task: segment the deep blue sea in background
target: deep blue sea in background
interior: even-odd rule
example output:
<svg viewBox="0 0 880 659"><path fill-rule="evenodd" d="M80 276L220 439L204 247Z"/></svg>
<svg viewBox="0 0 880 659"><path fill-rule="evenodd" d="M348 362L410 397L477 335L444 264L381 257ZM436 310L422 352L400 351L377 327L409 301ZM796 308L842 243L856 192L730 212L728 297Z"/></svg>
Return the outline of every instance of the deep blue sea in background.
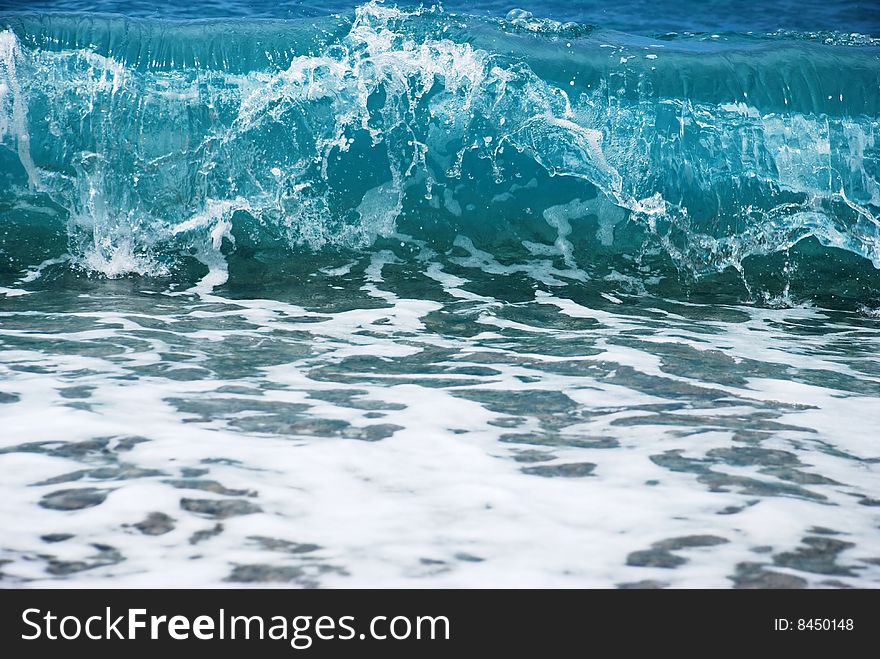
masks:
<svg viewBox="0 0 880 659"><path fill-rule="evenodd" d="M227 582L300 586L844 588L880 586L880 14L872 1L694 0L455 0L419 8L412 3L191 0L0 0L0 586L216 586Z"/></svg>
<svg viewBox="0 0 880 659"><path fill-rule="evenodd" d="M605 0L449 0L439 3L422 2L399 3L404 6L439 4L449 11L468 14L504 16L512 9L524 9L537 15L563 21L576 21L639 34L655 34L673 31L708 32L769 32L781 29L815 31L857 32L874 36L880 35L880 8L873 0L682 0L674 2L659 2L655 0L620 0L612 2ZM171 0L0 0L0 10L33 10L105 12L130 16L190 19L232 17L255 18L294 18L349 12L359 3L349 0L328 0L324 2L288 0L195 0L184 2Z"/></svg>

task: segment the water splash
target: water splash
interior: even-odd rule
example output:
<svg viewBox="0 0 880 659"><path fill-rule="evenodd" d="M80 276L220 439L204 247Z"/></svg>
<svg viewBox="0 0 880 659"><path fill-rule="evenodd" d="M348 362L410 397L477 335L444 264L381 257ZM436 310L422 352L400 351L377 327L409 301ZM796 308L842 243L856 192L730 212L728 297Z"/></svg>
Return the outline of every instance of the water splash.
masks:
<svg viewBox="0 0 880 659"><path fill-rule="evenodd" d="M880 264L880 241L877 132L880 100L876 54L868 45L855 50L803 42L770 52L747 44L699 53L629 39L610 44L610 33L547 26L517 12L502 23L461 19L434 8L409 11L369 2L348 19L328 19L317 29L321 37L280 50L278 36L304 30L297 22L271 24L264 41L226 40L224 23L191 39L193 27L147 21L97 20L84 40L74 18L21 18L0 35L0 141L15 150L30 194L41 192L66 211L72 263L112 277L129 273L165 275L180 254L197 258L216 274L238 231L258 243L310 248L366 248L402 229L421 240L444 225L467 237L495 223L511 244L531 242L542 220L558 235L549 242L568 266L585 267L584 239L621 253L635 249L617 234L637 228L645 245L657 243L681 271L698 275L739 267L747 257L785 250L807 236ZM565 216L566 227L552 210L578 201L582 212ZM598 226L588 238L579 234L594 215ZM541 183L531 190L522 185L531 178ZM11 186L2 197L21 195Z"/></svg>

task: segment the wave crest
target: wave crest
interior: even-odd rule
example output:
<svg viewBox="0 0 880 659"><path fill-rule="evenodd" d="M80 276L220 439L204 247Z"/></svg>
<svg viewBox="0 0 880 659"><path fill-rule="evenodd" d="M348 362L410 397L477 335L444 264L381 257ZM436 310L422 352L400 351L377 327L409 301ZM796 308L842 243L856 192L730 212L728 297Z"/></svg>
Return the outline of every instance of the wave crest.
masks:
<svg viewBox="0 0 880 659"><path fill-rule="evenodd" d="M154 22L91 21L85 41L80 19L15 19L0 36L0 142L14 152L18 168L6 167L5 205L40 196L64 210L73 262L108 275L168 273L168 261L187 253L221 273L224 249L236 249L236 237L284 246L365 248L384 237L402 234L442 245L446 234L479 236L492 229L491 243L542 244L574 267L586 268L585 240L605 251L638 253L658 244L679 269L697 275L740 266L747 257L786 249L807 236L866 258L880 269L880 158L877 54L868 46L853 49L802 42L780 47L718 45L707 51L614 36L565 24L553 29L530 16L510 15L506 24L450 16L435 8L409 11L370 2L348 19L270 24L261 42L247 24L214 30ZM640 232L642 244L636 247L627 233Z"/></svg>

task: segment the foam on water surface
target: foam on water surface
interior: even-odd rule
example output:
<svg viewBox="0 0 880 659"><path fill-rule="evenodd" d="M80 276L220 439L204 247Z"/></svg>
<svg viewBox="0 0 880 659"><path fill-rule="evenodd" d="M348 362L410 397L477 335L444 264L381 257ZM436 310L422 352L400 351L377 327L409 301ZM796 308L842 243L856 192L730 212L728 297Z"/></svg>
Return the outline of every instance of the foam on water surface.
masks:
<svg viewBox="0 0 880 659"><path fill-rule="evenodd" d="M306 20L255 7L252 18L224 18L221 1L206 21L191 21L185 10L156 17L133 8L129 17L27 12L0 14L0 478L0 582L17 586L211 586L226 584L321 586L876 587L880 582L877 427L880 423L880 242L877 122L880 115L880 62L873 27L841 33L838 19L768 31L666 32L586 24L575 7L549 15L432 8L410 9L375 2Z"/></svg>
<svg viewBox="0 0 880 659"><path fill-rule="evenodd" d="M618 293L614 303L599 298L588 306L541 287L520 302L461 293L494 276L446 263L434 268L418 300L396 292L409 277L386 253L319 277L314 290L343 286L347 293L318 302L307 294L289 301L160 295L92 283L74 300L50 290L4 300L0 326L2 369L2 500L4 578L11 584L166 585L251 582L333 586L604 586L653 582L673 586L861 586L878 584L876 436L880 398L876 321L802 306L785 309L691 305ZM348 299L356 281L361 281L361 302Z"/></svg>

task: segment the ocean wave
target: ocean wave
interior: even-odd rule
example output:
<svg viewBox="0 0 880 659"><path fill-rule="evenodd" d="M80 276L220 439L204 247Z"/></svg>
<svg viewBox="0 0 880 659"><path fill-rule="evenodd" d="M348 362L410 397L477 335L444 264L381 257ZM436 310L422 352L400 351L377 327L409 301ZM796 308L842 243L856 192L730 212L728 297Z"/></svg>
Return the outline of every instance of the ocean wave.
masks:
<svg viewBox="0 0 880 659"><path fill-rule="evenodd" d="M467 243L499 254L508 248L557 258L564 268L584 272L607 253L629 260L637 271L645 254L657 253L689 277L740 268L748 258L787 250L807 236L880 266L880 142L880 50L862 40L857 47L822 39L654 40L514 13L502 21L450 15L437 8L410 10L369 2L351 16L293 21L170 21L55 15L18 15L0 22L0 143L8 148L0 157L0 208L7 235L32 231L42 223L62 224L70 265L109 276L170 274L179 258L194 258L212 270L212 284L223 283L227 254L262 249L367 249L384 239L405 237L443 252Z"/></svg>

